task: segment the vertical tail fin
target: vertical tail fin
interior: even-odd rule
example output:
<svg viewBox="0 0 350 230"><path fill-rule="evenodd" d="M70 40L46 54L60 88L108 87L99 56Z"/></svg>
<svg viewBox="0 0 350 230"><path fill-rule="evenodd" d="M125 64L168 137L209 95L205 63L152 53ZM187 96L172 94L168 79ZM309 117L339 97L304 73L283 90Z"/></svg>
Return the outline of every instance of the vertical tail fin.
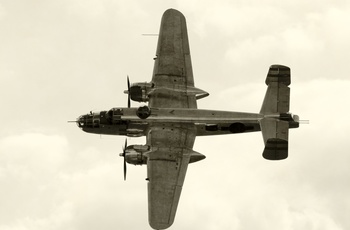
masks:
<svg viewBox="0 0 350 230"><path fill-rule="evenodd" d="M270 160L280 160L288 158L288 144L289 126L289 122L281 120L274 118L263 118L260 122L262 132L265 146L263 153L263 158Z"/></svg>
<svg viewBox="0 0 350 230"><path fill-rule="evenodd" d="M265 81L268 87L260 112L264 117L260 122L261 129L265 145L265 148L263 152L263 158L271 160L277 160L286 159L288 156L288 134L290 126L290 121L295 123L289 111L290 97L290 90L289 86L291 82L290 73L290 68L282 65L272 65L269 70L267 77Z"/></svg>
<svg viewBox="0 0 350 230"><path fill-rule="evenodd" d="M285 66L279 65L272 65L270 68L265 82L268 87L263 103L261 108L260 113L266 115L286 113L289 112L290 90L289 86L291 82L290 72L290 68Z"/></svg>

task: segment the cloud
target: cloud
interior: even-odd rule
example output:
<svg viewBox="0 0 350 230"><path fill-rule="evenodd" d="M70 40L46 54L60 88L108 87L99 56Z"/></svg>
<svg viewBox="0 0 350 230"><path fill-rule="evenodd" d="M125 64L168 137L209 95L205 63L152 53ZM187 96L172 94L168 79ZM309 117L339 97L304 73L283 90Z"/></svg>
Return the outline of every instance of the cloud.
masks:
<svg viewBox="0 0 350 230"><path fill-rule="evenodd" d="M1 165L6 168L11 172L16 173L23 174L23 176L32 176L25 173L29 171L38 174L44 171L46 172L52 170L54 171L61 167L65 161L67 156L67 141L65 138L56 135L50 136L38 133L27 133L14 136L9 136L1 140L0 144L1 158ZM43 160L46 164L40 164Z"/></svg>
<svg viewBox="0 0 350 230"><path fill-rule="evenodd" d="M201 72L201 76L207 72L208 78L213 75L222 76L236 76L235 80L241 83L245 80L251 80L255 77L260 76L261 70L272 64L284 64L301 69L308 79L332 76L338 78L347 78L346 62L349 58L350 48L347 42L350 38L348 31L343 29L347 26L349 19L350 5L342 1L331 2L323 1L316 5L310 2L292 2L288 1L282 3L274 1L263 2L251 1L247 3L223 1L219 4L207 3L188 3L180 1L180 5L188 7L188 20L192 32L200 38L201 52L205 46L206 52L210 54L206 63L201 64L218 66L214 71L208 70ZM240 74L244 72L248 73L243 78ZM338 74L333 74L336 68ZM197 45L192 43L192 47ZM224 56L225 58L218 58Z"/></svg>
<svg viewBox="0 0 350 230"><path fill-rule="evenodd" d="M218 137L200 137L196 139L195 150L204 154L208 157L197 165L190 165L188 171L184 189L186 201L181 202L180 206L185 205L184 211L196 207L195 213L204 218L186 222L195 223L201 222L205 226L210 226L214 222L218 226L235 229L347 229L350 225L345 213L349 213L350 191L347 185L350 178L350 170L346 163L350 161L348 150L348 140L346 132L350 129L350 123L346 121L342 122L334 117L350 113L349 108L338 102L338 98L350 98L349 92L345 89L350 87L350 80L338 80L322 79L300 82L292 78L291 91L291 111L310 121L310 125L303 125L298 129L290 130L289 157L286 161L273 162L264 160L261 156L263 145L261 133L222 136ZM259 111L266 87L263 81L259 84L244 84L231 87L219 94L220 100L235 99L228 105L230 110L254 112ZM204 210L210 210L211 216ZM219 217L212 213L220 213Z"/></svg>
<svg viewBox="0 0 350 230"><path fill-rule="evenodd" d="M134 183L125 184L122 180L122 176L116 176L122 173L119 157L105 155L93 148L82 148L79 152L73 153L67 140L64 136L35 133L26 133L7 137L0 140L0 182L2 186L0 193L1 206L0 211L0 229L95 229L99 226L109 230L118 225L126 229L128 223L132 222L133 215L129 215L132 209L134 215L143 216L145 226L147 223L147 199L146 190L142 183L132 184ZM138 174L137 169L130 175Z"/></svg>
<svg viewBox="0 0 350 230"><path fill-rule="evenodd" d="M66 139L60 136L55 135L49 136L38 133L28 133L19 135L6 137L0 141L0 178L1 182L4 186L1 191L1 199L2 206L0 210L3 221L0 221L2 224L13 221L20 217L24 218L29 215L42 215L49 210L52 204L51 200L50 187L55 179L55 174L63 168L67 158L68 148Z"/></svg>

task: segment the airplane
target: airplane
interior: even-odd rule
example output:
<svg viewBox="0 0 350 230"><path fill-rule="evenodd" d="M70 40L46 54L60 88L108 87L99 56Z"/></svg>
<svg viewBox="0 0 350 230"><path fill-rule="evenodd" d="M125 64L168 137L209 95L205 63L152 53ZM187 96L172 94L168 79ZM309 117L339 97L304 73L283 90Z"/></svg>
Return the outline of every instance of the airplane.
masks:
<svg viewBox="0 0 350 230"><path fill-rule="evenodd" d="M189 163L193 163L205 159L204 155L193 150L194 143L197 136L247 133L261 131L265 146L262 155L267 160L282 160L288 158L288 140L289 128L299 128L299 117L289 112L290 102L290 90L289 86L291 82L290 68L282 65L273 65L269 68L266 79L267 90L259 113L250 113L197 109L197 101L209 95L209 93L194 86L194 82L186 23L186 19L182 13L174 9L167 9L162 16L152 79L149 83L130 83L128 76L127 81L128 106L112 108L106 111L92 112L81 116L75 121L80 129L88 133L112 135L123 135L129 137L135 137L146 136L146 145L125 145L120 156L124 158L124 181L126 177L126 163L137 165L147 165L148 201L148 216L150 226L154 229L167 229L173 224L187 169ZM148 104L135 108L131 107L131 100Z"/></svg>

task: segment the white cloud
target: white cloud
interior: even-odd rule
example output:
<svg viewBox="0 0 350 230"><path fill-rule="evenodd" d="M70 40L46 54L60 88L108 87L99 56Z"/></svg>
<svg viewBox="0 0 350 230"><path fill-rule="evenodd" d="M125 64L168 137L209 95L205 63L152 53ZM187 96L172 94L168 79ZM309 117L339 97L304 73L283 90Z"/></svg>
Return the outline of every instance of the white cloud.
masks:
<svg viewBox="0 0 350 230"><path fill-rule="evenodd" d="M121 20L121 21L129 19L141 18L147 14L145 10L144 10L139 2L130 2L123 0L116 1L108 0L104 0L100 1L96 0L89 0L85 1L79 0L73 1L67 1L65 4L69 13L72 14L77 15L81 18L93 21L103 19L106 24L108 20L112 19L117 20Z"/></svg>
<svg viewBox="0 0 350 230"><path fill-rule="evenodd" d="M0 4L0 21L4 16L5 18L6 12L6 11L3 6L4 5Z"/></svg>
<svg viewBox="0 0 350 230"><path fill-rule="evenodd" d="M303 119L310 119L310 125L303 125L298 129L290 130L289 158L285 161L273 162L262 159L261 154L263 147L261 133L252 134L197 138L195 149L208 157L203 162L199 162L197 166L189 165L188 176L185 185L191 187L191 191L185 188L188 197L194 197L192 203L203 209L211 210L211 213L220 213L221 220L217 220L217 215L211 215L203 225L209 225L215 220L217 225L228 223L237 227L233 229L346 229L350 224L343 213L349 213L350 192L346 181L350 181L350 171L347 165L350 159L348 152L349 146L346 132L350 129L350 122L346 120L340 121L339 116L350 113L349 107L337 101L341 98L350 98L349 92L350 80L338 80L320 79L307 82L299 82L292 78L291 91L291 112L295 112ZM259 110L266 88L263 81L259 84L244 84L229 88L220 94L220 101L231 97L230 110L255 112ZM209 187L208 191L201 190L202 186ZM196 172L194 176L191 167L195 167ZM201 216L205 215L202 211L198 210ZM193 189L190 183L196 184Z"/></svg>
<svg viewBox="0 0 350 230"><path fill-rule="evenodd" d="M0 192L0 229L26 229L30 230L45 229L95 229L104 225L104 229L111 229L117 225L127 228L127 223L131 223L134 217L128 214L132 212L144 221L142 225L147 225L147 194L144 179L146 171L129 166L131 182L125 183L122 179L122 161L114 155L103 154L98 150L87 146L76 152L72 152L72 148L65 137L57 135L49 135L37 133L27 133L6 137L0 140L0 182L3 186ZM138 180L131 180L136 175Z"/></svg>
<svg viewBox="0 0 350 230"><path fill-rule="evenodd" d="M74 211L71 203L63 203L56 206L48 212L46 217L41 218L33 218L29 216L19 219L14 222L7 225L0 225L0 230L48 230L46 229L55 230L62 229L73 230L77 228L72 227L70 223L74 221L73 218L74 214L73 213Z"/></svg>
<svg viewBox="0 0 350 230"><path fill-rule="evenodd" d="M60 167L61 167L66 160L67 154L67 141L65 138L56 135L50 136L38 133L25 133L25 134L7 137L1 140L0 145L1 158L0 163L3 167L20 174L25 174L28 172L36 172L35 176L41 172L56 171ZM45 161L45 164L40 163Z"/></svg>
<svg viewBox="0 0 350 230"><path fill-rule="evenodd" d="M68 148L67 141L64 137L55 135L50 136L38 133L27 133L14 136L7 137L0 140L0 167L1 171L0 180L4 186L0 193L2 206L0 210L1 216L6 219L0 221L1 225L9 221L10 223L20 217L24 218L31 215L39 216L50 210L52 203L51 185L55 180L55 174L63 169L67 159Z"/></svg>

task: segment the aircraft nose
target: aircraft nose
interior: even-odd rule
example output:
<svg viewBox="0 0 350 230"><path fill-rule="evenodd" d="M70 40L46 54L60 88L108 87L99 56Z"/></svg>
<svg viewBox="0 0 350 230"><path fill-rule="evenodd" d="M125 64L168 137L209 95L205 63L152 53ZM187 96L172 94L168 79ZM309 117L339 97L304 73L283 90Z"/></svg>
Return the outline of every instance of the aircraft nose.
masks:
<svg viewBox="0 0 350 230"><path fill-rule="evenodd" d="M83 127L85 124L85 116L83 115L79 117L78 117L76 121L79 128L80 126L80 128Z"/></svg>
<svg viewBox="0 0 350 230"><path fill-rule="evenodd" d="M76 122L77 122L78 126L78 127L83 128L91 128L98 127L99 123L99 119L94 119L94 115L90 114L86 114L79 117ZM95 124L94 122L95 120Z"/></svg>

